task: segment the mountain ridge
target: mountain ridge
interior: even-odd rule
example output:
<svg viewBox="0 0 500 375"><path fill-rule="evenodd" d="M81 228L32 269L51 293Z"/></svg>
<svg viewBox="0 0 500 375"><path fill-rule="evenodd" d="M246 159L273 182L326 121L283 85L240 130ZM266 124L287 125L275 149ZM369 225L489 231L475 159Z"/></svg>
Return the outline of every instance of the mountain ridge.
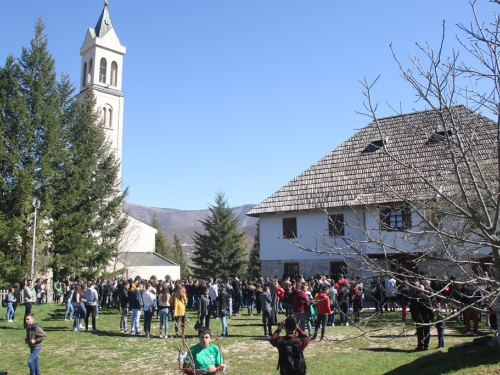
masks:
<svg viewBox="0 0 500 375"><path fill-rule="evenodd" d="M169 242L173 243L174 236L176 233L183 246L192 247L193 243L194 233L203 231L203 227L200 221L206 218L210 213L210 209L196 210L183 210L168 208L152 207L131 203L125 203L124 208L129 215L149 225L155 212L162 227L162 231ZM256 231L257 218L246 216L246 213L255 207L255 204L248 204L231 208L235 216L238 220L238 229L245 231L250 239L254 238Z"/></svg>

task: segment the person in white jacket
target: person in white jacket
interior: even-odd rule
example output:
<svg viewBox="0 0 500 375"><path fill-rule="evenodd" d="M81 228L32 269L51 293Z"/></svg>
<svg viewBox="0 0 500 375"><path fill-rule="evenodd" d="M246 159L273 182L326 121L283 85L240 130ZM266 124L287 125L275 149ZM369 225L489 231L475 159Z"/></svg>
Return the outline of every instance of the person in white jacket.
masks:
<svg viewBox="0 0 500 375"><path fill-rule="evenodd" d="M31 315L32 311L32 305L35 300L35 295L34 290L32 284L32 280L30 279L31 280L27 280L26 284L23 290L24 297L25 311L24 320L23 318L24 324L24 328L26 328L25 317Z"/></svg>
<svg viewBox="0 0 500 375"><path fill-rule="evenodd" d="M92 326L93 332L98 332L96 325L96 315L97 311L96 309L98 301L98 294L95 288L95 283L91 282L88 288L85 290L84 295L82 300L85 304L86 308L85 325L86 331L88 331L88 326L89 316L92 315Z"/></svg>

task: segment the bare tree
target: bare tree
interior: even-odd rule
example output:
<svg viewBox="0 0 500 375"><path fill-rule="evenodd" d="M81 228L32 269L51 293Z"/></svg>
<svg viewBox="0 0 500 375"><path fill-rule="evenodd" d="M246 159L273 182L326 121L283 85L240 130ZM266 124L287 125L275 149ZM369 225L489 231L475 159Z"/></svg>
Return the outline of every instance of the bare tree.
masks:
<svg viewBox="0 0 500 375"><path fill-rule="evenodd" d="M460 53L454 50L448 58L444 53L445 27L443 22L442 42L437 50L428 45L418 45L420 56L409 56L410 65L406 68L391 46L391 51L400 71L401 77L413 89L418 101L424 104L426 111L408 114L394 108L395 116L390 118L378 118L378 104L374 100L373 92L376 81L362 80L365 98L363 114L372 120L365 130L375 140L363 151L379 153L370 160L375 164L367 175L373 185L346 203L351 212L349 218L338 224L335 217L329 216L331 209L327 201L320 205L329 219L330 230L316 232L322 245L313 247L296 240L292 241L303 250L342 256L351 270L394 277L402 285L420 276L416 270L424 271L436 287L430 294L437 299L446 297L458 307L455 316L466 308L459 297L445 294L449 288L451 275L457 280L454 287L458 289L463 285L474 284L479 288L484 308L492 306L499 296L500 266L500 155L499 150L500 128L500 20L496 12L490 24L483 24L476 15L475 0L470 2L474 19L470 25L457 25L463 37L457 37L461 50L472 57L475 64L462 63Z"/></svg>

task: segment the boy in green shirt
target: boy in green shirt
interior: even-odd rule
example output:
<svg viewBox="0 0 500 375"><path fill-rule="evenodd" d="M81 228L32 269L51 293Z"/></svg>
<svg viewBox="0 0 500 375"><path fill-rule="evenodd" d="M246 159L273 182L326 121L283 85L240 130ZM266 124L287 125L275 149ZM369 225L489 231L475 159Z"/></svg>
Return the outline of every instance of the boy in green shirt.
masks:
<svg viewBox="0 0 500 375"><path fill-rule="evenodd" d="M184 373L189 375L196 374L215 374L221 370L221 365L223 362L222 356L220 350L217 346L210 343L211 337L211 333L210 329L204 327L199 330L199 343L190 348L190 353L184 365ZM192 357L194 364L194 370L190 365L189 359Z"/></svg>

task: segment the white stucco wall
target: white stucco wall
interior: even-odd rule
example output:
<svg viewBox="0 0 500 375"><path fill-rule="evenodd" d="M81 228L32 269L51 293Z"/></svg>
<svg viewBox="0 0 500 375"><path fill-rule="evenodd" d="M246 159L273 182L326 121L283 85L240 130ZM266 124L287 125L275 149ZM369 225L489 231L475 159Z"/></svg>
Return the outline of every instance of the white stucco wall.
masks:
<svg viewBox="0 0 500 375"><path fill-rule="evenodd" d="M154 252L155 248L155 234L158 233L156 229L130 216L129 217L129 222L123 236L119 252Z"/></svg>
<svg viewBox="0 0 500 375"><path fill-rule="evenodd" d="M164 279L168 275L172 280L176 280L180 279L180 266L176 265L176 266L132 266L127 268L126 275L127 278L134 278L138 275L145 279L150 279L150 277L154 275L159 279Z"/></svg>
<svg viewBox="0 0 500 375"><path fill-rule="evenodd" d="M298 212L285 214L265 215L260 215L260 234L261 260L265 261L272 260L292 260L319 259L338 260L343 259L339 256L333 256L324 254L320 255L306 251L302 251L288 239L283 239L283 218L296 217L297 227L297 236L296 241L302 245L315 250L323 250L322 241L326 240L332 243L333 239L328 236L328 220L324 212L319 211ZM350 210L339 210L337 211L332 211L328 214L344 214L344 220L348 223L352 223L352 226L346 225L344 229L345 231L345 236L361 240L364 239L364 233L359 229L358 216L360 216ZM363 220L362 214L359 218L359 220Z"/></svg>

